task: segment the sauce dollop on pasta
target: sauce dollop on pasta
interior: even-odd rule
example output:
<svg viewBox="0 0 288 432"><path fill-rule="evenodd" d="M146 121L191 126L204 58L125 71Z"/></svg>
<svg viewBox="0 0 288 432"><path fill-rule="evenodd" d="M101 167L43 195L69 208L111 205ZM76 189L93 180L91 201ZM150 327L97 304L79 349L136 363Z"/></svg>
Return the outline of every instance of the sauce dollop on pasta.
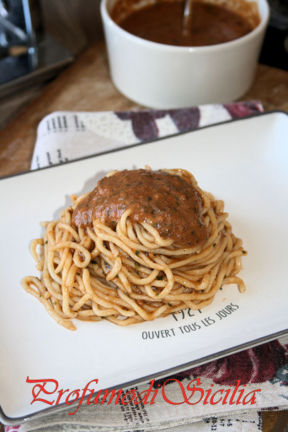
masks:
<svg viewBox="0 0 288 432"><path fill-rule="evenodd" d="M83 227L91 225L96 219L114 228L124 212L128 209L132 211L129 217L132 222L141 223L146 222L156 228L162 237L171 239L178 245L185 247L193 247L202 245L208 239L208 230L202 219L202 199L198 190L194 187L188 174L186 179L181 169L181 176L164 171L156 171L140 169L120 171L99 181L95 189L83 198L74 210L73 215L73 221L76 226Z"/></svg>

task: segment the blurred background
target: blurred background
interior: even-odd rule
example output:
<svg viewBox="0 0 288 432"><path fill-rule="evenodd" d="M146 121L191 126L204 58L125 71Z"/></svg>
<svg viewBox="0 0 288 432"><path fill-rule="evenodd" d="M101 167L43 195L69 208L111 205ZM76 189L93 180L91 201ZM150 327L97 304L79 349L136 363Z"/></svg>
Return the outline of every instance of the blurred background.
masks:
<svg viewBox="0 0 288 432"><path fill-rule="evenodd" d="M99 7L100 0L0 0L0 129L14 116L17 111L39 94L44 83L54 78L62 69L68 65L91 43L103 38ZM288 0L269 0L271 11L271 16L260 58L260 63L288 70Z"/></svg>

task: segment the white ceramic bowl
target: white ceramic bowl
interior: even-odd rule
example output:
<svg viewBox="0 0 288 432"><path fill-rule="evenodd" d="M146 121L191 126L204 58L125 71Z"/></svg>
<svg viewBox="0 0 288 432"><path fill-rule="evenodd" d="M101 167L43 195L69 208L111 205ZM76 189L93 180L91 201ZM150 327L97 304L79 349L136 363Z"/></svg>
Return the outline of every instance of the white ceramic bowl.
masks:
<svg viewBox="0 0 288 432"><path fill-rule="evenodd" d="M242 37L233 41L216 45L200 47L183 47L160 44L145 40L133 35L122 29L111 19L109 13L116 0L101 0L101 13L105 33L111 76L116 87L125 95L132 100L145 106L162 109L183 107L208 103L223 103L235 100L240 97L248 90L252 83L259 54L269 16L269 8L266 0L257 0L260 16L260 23L253 31Z"/></svg>

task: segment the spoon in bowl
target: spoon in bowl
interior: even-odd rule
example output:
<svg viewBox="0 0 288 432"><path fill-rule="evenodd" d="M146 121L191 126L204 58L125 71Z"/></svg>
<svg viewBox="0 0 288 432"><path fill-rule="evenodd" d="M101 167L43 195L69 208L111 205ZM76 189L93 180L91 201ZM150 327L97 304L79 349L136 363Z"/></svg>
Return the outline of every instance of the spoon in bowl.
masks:
<svg viewBox="0 0 288 432"><path fill-rule="evenodd" d="M182 28L182 32L183 36L187 36L189 34L189 30L191 27L191 22L193 11L193 4L194 0L185 0L184 11L183 15Z"/></svg>

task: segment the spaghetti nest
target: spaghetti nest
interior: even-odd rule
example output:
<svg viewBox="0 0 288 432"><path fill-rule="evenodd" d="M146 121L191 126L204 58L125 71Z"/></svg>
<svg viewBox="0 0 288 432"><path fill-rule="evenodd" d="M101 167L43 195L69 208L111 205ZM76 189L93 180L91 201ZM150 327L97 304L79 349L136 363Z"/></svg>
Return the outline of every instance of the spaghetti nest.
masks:
<svg viewBox="0 0 288 432"><path fill-rule="evenodd" d="M31 242L31 251L42 277L27 276L22 282L26 291L33 295L43 304L50 315L60 324L70 330L75 330L72 319L95 321L106 319L118 325L124 326L165 316L185 308L200 309L210 304L223 284L236 284L241 293L245 290L244 282L237 275L241 269L241 256L246 253L242 247L242 240L234 236L230 224L227 220L228 214L224 212L224 202L201 190L191 175L191 181L202 197L202 218L208 232L208 238L201 247L181 248L173 240L161 237L158 230L147 222L137 223L131 220L131 209L126 209L114 228L98 220L94 220L90 227L75 227L72 218L73 211L83 197L72 196L73 204L62 212L58 221L42 223L45 228L44 236Z"/></svg>

